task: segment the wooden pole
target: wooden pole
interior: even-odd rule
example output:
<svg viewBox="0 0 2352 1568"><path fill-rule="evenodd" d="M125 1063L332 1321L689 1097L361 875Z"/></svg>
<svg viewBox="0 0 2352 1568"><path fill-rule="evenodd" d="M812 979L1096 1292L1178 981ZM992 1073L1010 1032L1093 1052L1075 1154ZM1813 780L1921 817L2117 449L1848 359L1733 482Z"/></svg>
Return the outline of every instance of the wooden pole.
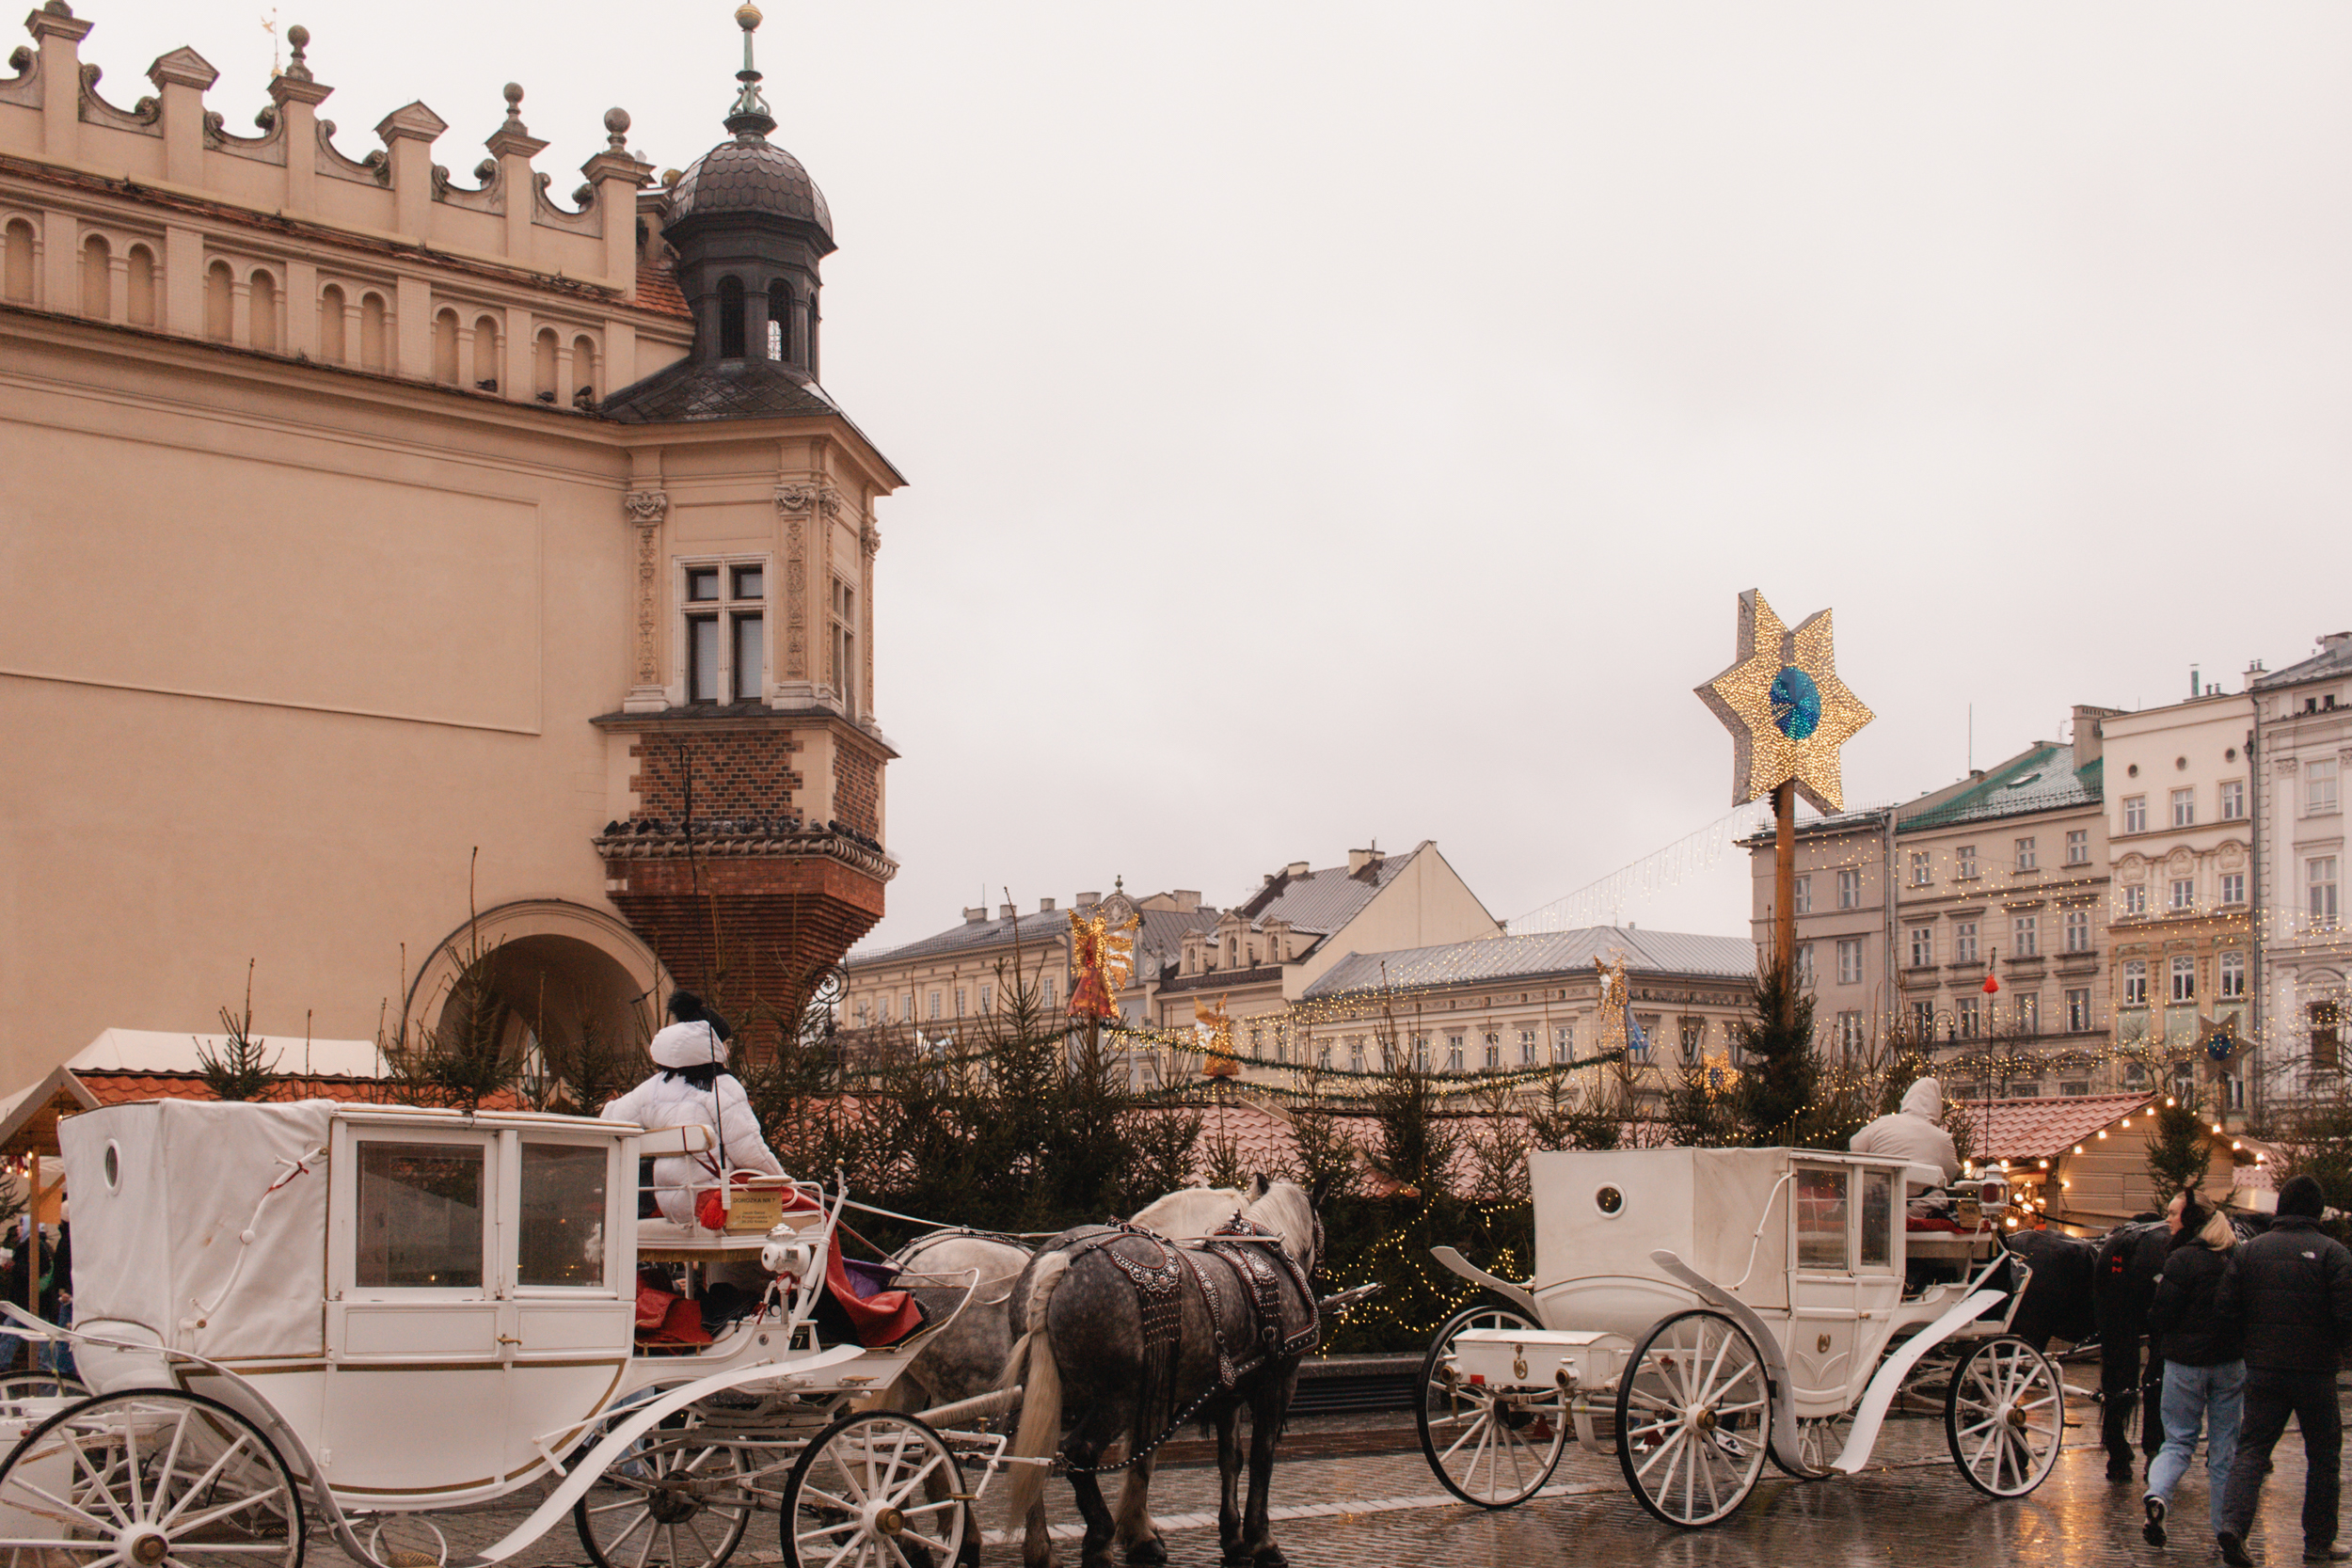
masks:
<svg viewBox="0 0 2352 1568"><path fill-rule="evenodd" d="M1795 782L1784 781L1772 791L1775 820L1775 924L1772 960L1781 983L1783 1029L1792 1025L1795 1006L1796 957L1794 895L1795 863L1794 825Z"/></svg>

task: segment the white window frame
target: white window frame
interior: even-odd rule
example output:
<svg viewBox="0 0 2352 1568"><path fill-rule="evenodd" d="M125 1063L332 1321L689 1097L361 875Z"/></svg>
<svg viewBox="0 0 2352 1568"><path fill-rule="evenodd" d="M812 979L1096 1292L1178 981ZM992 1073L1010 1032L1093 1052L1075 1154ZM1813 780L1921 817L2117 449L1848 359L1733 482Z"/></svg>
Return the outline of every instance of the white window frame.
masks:
<svg viewBox="0 0 2352 1568"><path fill-rule="evenodd" d="M2221 782L2218 787L2218 819L2223 821L2239 820L2246 816L2245 795L2245 780L2230 780Z"/></svg>
<svg viewBox="0 0 2352 1568"><path fill-rule="evenodd" d="M2219 902L2224 905L2241 904L2246 901L2246 874L2242 872L2224 872L2219 875L2220 895Z"/></svg>
<svg viewBox="0 0 2352 1568"><path fill-rule="evenodd" d="M1861 908L1861 885L1862 874L1859 869L1850 868L1838 871L1836 885L1837 907L1842 911Z"/></svg>
<svg viewBox="0 0 2352 1568"><path fill-rule="evenodd" d="M1836 941L1837 981L1842 985L1860 985L1863 978L1863 941L1859 938L1843 938Z"/></svg>
<svg viewBox="0 0 2352 1568"><path fill-rule="evenodd" d="M2186 911L2195 909L2195 879L2193 876L2186 878L2169 879L2169 909L2174 911Z"/></svg>
<svg viewBox="0 0 2352 1568"><path fill-rule="evenodd" d="M2014 840L2015 861L2015 869L2019 871L2030 871L2038 869L2038 858L2037 838L2033 836L2023 836Z"/></svg>
<svg viewBox="0 0 2352 1568"><path fill-rule="evenodd" d="M1953 961L1956 965L1979 962L1980 954L1979 922L1975 920L1966 920L1954 923Z"/></svg>
<svg viewBox="0 0 2352 1568"><path fill-rule="evenodd" d="M2169 795L2171 826L2177 829L2196 826L2195 791L2193 785L2171 789Z"/></svg>
<svg viewBox="0 0 2352 1568"><path fill-rule="evenodd" d="M2063 912L2064 952L2071 954L2091 952L2090 916L2088 910L2071 909Z"/></svg>
<svg viewBox="0 0 2352 1568"><path fill-rule="evenodd" d="M2014 914L2012 918L2012 957L2021 958L2039 957L2039 920L2037 912L2028 911Z"/></svg>
<svg viewBox="0 0 2352 1568"><path fill-rule="evenodd" d="M2089 830L2068 830L2066 836L2066 863L2070 865L2088 864L2090 860Z"/></svg>
<svg viewBox="0 0 2352 1568"><path fill-rule="evenodd" d="M1931 968L1935 962L1934 927L1931 926L1915 926L1909 928L1909 968Z"/></svg>
<svg viewBox="0 0 2352 1568"><path fill-rule="evenodd" d="M2121 913L2126 916L2144 915L2147 911L2147 889L2143 883L2130 883L2120 889Z"/></svg>
<svg viewBox="0 0 2352 1568"><path fill-rule="evenodd" d="M1799 915L1808 915L1812 912L1811 879L1810 875L1799 875L1792 879L1792 911Z"/></svg>
<svg viewBox="0 0 2352 1568"><path fill-rule="evenodd" d="M2340 863L2338 855L2308 856L2305 862L2308 915L2315 927L2332 928L2340 916Z"/></svg>
<svg viewBox="0 0 2352 1568"><path fill-rule="evenodd" d="M2192 1004L2196 999L2196 972L2194 957L2185 956L2173 956L2169 966L2169 1000L2172 1005Z"/></svg>
<svg viewBox="0 0 2352 1568"><path fill-rule="evenodd" d="M775 580L771 556L761 553L677 557L675 562L674 582L678 637L677 685L680 705L718 705L766 699L771 682L773 616L768 589ZM693 648L696 622L713 620L717 628L716 697L705 698L695 694L696 660ZM758 615L761 665L747 696L738 666L740 618ZM718 597L699 600L690 597L693 574L711 570L718 576ZM754 598L737 593L740 573L757 570L761 578L761 594Z"/></svg>
<svg viewBox="0 0 2352 1568"><path fill-rule="evenodd" d="M2331 757L2309 759L2301 768L2304 783L2305 816L2335 815L2340 809L2340 768L2337 759Z"/></svg>
<svg viewBox="0 0 2352 1568"><path fill-rule="evenodd" d="M2147 831L2147 799L2145 794L2122 797L2122 832L2126 834L2141 833Z"/></svg>
<svg viewBox="0 0 2352 1568"><path fill-rule="evenodd" d="M2247 956L2243 951L2228 950L2220 953L2217 958L2217 994L2221 1000L2243 1000L2247 994Z"/></svg>
<svg viewBox="0 0 2352 1568"><path fill-rule="evenodd" d="M2091 992L2089 987L2068 988L2064 993L2068 1033L2078 1034L2089 1032L2091 1026Z"/></svg>
<svg viewBox="0 0 2352 1568"><path fill-rule="evenodd" d="M2122 990L2120 1005L2126 1006L2143 1007L2148 1006L2148 981L2147 965L2143 959L2127 960L2122 966L2121 978Z"/></svg>
<svg viewBox="0 0 2352 1568"><path fill-rule="evenodd" d="M1977 879L1979 875L1977 848L1972 845L1959 847L1956 850L1956 878L1963 880Z"/></svg>

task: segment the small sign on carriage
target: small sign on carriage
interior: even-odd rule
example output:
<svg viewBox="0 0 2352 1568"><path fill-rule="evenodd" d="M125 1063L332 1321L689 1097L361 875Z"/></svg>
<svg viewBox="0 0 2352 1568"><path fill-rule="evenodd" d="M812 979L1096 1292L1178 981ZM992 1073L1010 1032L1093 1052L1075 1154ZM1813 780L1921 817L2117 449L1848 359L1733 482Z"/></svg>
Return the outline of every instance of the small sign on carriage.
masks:
<svg viewBox="0 0 2352 1568"><path fill-rule="evenodd" d="M783 1221L785 1190L781 1187L738 1187L733 1194L731 1207L727 1210L724 1232L730 1235L765 1235Z"/></svg>

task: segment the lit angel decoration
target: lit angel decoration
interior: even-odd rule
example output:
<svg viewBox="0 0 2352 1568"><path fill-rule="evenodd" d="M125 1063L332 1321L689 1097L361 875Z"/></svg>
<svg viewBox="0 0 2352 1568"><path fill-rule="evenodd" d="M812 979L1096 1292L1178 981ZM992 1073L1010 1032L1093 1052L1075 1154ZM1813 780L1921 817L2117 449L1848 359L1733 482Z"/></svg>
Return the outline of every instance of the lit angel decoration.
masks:
<svg viewBox="0 0 2352 1568"><path fill-rule="evenodd" d="M1220 997L1215 1010L1196 1001L1196 1031L1203 1056L1202 1076L1212 1078L1235 1078L1241 1073L1233 1043L1233 1021L1225 1010L1226 997Z"/></svg>
<svg viewBox="0 0 2352 1568"><path fill-rule="evenodd" d="M1596 956L1594 961L1599 979L1599 989L1597 1048L1601 1055L1620 1054L1628 1059L1638 1059L1647 1051L1647 1039L1630 1010L1631 994L1624 958L1620 955L1613 966Z"/></svg>
<svg viewBox="0 0 2352 1568"><path fill-rule="evenodd" d="M1710 1098L1721 1099L1737 1093L1742 1075L1732 1064L1727 1053L1719 1052L1703 1057L1698 1069L1701 1085Z"/></svg>
<svg viewBox="0 0 2352 1568"><path fill-rule="evenodd" d="M1841 747L1874 717L1836 674L1831 611L1822 610L1790 632L1755 589L1740 594L1737 662L1696 692L1733 735L1735 746L1735 806L1760 798L1788 782L1818 811L1826 815L1842 809Z"/></svg>
<svg viewBox="0 0 2352 1568"><path fill-rule="evenodd" d="M1117 927L1104 914L1083 917L1074 910L1069 912L1072 944L1070 965L1073 978L1067 1011L1072 1018L1109 1021L1120 1017L1114 994L1127 984L1133 970L1133 939L1127 934L1139 927L1139 918L1132 916Z"/></svg>

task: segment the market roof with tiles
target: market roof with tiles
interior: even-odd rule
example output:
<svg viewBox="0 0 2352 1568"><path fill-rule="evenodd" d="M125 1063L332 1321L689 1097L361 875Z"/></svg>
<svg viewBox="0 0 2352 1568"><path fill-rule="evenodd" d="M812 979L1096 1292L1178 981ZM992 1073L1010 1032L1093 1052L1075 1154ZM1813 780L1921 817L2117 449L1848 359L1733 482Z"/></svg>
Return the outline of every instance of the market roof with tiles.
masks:
<svg viewBox="0 0 2352 1568"><path fill-rule="evenodd" d="M2058 1157L2123 1117L2136 1115L2154 1102L2147 1094L2045 1097L1959 1101L1948 1107L1947 1119L1963 1119L1972 1131L1971 1145L1980 1158L2034 1159Z"/></svg>

